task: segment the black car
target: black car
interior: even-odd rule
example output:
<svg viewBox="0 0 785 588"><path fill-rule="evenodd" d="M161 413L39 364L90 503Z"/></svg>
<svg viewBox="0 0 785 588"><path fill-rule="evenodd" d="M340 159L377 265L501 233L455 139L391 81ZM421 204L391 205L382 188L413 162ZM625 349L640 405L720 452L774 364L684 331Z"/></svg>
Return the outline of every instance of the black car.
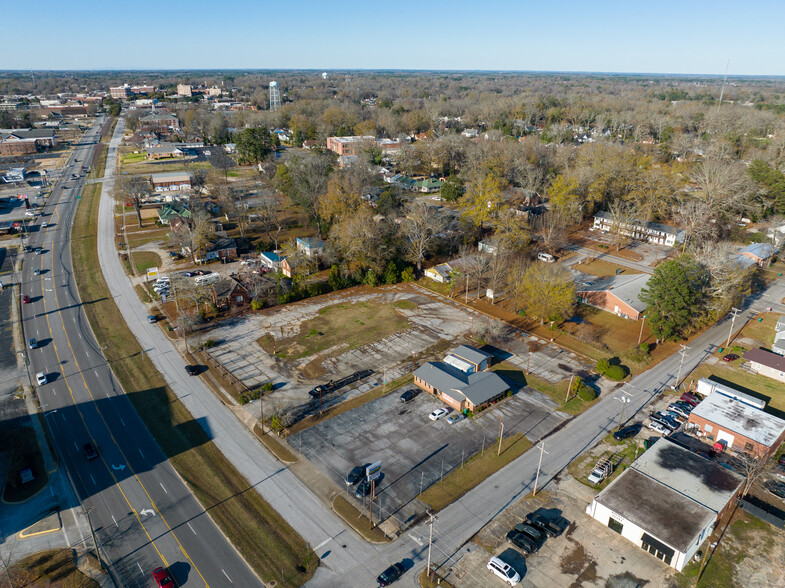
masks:
<svg viewBox="0 0 785 588"><path fill-rule="evenodd" d="M618 441L624 440L634 436L638 434L642 428L640 422L632 425L622 428L617 431L613 433L613 438Z"/></svg>
<svg viewBox="0 0 785 588"><path fill-rule="evenodd" d="M396 563L389 567L377 577L378 586L387 586L389 585L398 579L406 572L406 568L400 563Z"/></svg>
<svg viewBox="0 0 785 588"><path fill-rule="evenodd" d="M403 403L407 403L414 399L418 395L419 391L415 389L409 389L403 393L400 397L400 401Z"/></svg>
<svg viewBox="0 0 785 588"><path fill-rule="evenodd" d="M546 540L546 536L544 532L531 524L523 523L519 523L514 528L515 531L526 534L534 542L539 549Z"/></svg>
<svg viewBox="0 0 785 588"><path fill-rule="evenodd" d="M323 395L328 393L328 392L332 391L332 381L325 385L319 385L314 388L308 392L309 396L315 399L319 398Z"/></svg>
<svg viewBox="0 0 785 588"><path fill-rule="evenodd" d="M530 555L537 551L538 547L534 541L526 534L518 531L515 529L511 529L508 533L506 538L509 543L522 550L525 555Z"/></svg>
<svg viewBox="0 0 785 588"><path fill-rule="evenodd" d="M90 460L94 459L98 457L98 455L96 450L91 442L87 442L83 444L83 452L86 460Z"/></svg>
<svg viewBox="0 0 785 588"><path fill-rule="evenodd" d="M191 376L195 376L199 374L199 370L197 366L188 364L185 367L186 372Z"/></svg>
<svg viewBox="0 0 785 588"><path fill-rule="evenodd" d="M569 525L568 521L562 517L548 518L541 514L533 513L529 513L526 517L526 521L533 526L545 532L550 537L558 537L564 532Z"/></svg>
<svg viewBox="0 0 785 588"><path fill-rule="evenodd" d="M352 486L356 484L365 477L365 473L366 469L365 466L355 466L349 473L345 479L346 486Z"/></svg>
<svg viewBox="0 0 785 588"><path fill-rule="evenodd" d="M355 498L361 499L370 494L371 490L371 482L364 478L358 485L355 490Z"/></svg>

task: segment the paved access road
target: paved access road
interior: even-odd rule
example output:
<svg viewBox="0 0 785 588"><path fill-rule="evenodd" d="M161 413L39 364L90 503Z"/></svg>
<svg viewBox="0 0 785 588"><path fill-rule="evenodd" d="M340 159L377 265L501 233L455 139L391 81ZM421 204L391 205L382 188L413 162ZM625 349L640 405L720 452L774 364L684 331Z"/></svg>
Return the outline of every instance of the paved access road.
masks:
<svg viewBox="0 0 785 588"><path fill-rule="evenodd" d="M82 310L82 304L74 282L74 272L97 272L97 267L72 267L70 250L71 224L85 179L71 180L71 175L90 163L103 118L86 133L44 206L28 241L31 248L42 247L43 253L25 252L20 291L32 301L22 305L25 338L35 337L40 343L37 349L28 350L31 373L44 372L49 381L37 388L43 411L63 465L68 472L81 503L88 512L104 556L120 586L153 586L152 570L167 565L180 586L263 586L259 580L205 513L154 442L118 384L100 351ZM97 451L97 458L87 459L83 446L90 441Z"/></svg>

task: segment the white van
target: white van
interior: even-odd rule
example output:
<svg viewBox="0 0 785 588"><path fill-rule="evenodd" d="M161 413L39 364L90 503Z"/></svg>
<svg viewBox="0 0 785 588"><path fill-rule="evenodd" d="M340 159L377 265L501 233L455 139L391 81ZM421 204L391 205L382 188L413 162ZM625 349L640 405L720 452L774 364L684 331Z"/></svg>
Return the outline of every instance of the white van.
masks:
<svg viewBox="0 0 785 588"><path fill-rule="evenodd" d="M538 253L537 259L544 262L548 263L552 263L556 261L556 258L552 255L547 253L541 252L542 253Z"/></svg>
<svg viewBox="0 0 785 588"><path fill-rule="evenodd" d="M216 282L220 279L220 275L217 273L211 273L206 275L195 277L195 285L207 285L212 284Z"/></svg>

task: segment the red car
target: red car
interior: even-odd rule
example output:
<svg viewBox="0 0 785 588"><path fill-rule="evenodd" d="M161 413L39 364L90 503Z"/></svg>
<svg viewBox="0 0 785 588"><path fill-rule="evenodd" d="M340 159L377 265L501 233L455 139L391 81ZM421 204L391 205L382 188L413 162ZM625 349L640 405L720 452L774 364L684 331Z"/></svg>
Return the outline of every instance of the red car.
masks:
<svg viewBox="0 0 785 588"><path fill-rule="evenodd" d="M683 393L679 400L686 402L694 407L695 406L700 403L701 399L689 393Z"/></svg>
<svg viewBox="0 0 785 588"><path fill-rule="evenodd" d="M174 583L170 576L165 568L160 567L153 570L153 576L159 588L174 588Z"/></svg>
<svg viewBox="0 0 785 588"><path fill-rule="evenodd" d="M739 359L740 356L736 354L732 353L725 355L723 358L724 361L729 362Z"/></svg>
<svg viewBox="0 0 785 588"><path fill-rule="evenodd" d="M22 300L23 304L27 304L31 302L29 295L23 295Z"/></svg>

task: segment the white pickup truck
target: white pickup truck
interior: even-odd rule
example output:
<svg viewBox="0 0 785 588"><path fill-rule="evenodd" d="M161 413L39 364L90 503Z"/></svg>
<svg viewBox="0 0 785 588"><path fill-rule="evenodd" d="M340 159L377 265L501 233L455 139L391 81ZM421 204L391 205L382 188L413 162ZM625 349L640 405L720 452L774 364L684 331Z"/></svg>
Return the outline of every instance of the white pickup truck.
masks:
<svg viewBox="0 0 785 588"><path fill-rule="evenodd" d="M592 484L596 485L600 483L610 475L613 471L613 463L609 460L605 458L601 458L588 477L588 481Z"/></svg>

